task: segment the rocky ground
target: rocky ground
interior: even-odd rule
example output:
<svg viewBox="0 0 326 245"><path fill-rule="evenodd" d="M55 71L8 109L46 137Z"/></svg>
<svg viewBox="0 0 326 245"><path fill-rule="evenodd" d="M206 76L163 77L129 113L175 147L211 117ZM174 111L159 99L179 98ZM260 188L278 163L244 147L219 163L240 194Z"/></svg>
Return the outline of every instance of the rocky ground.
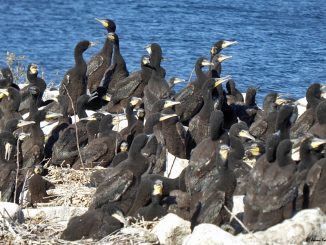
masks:
<svg viewBox="0 0 326 245"><path fill-rule="evenodd" d="M313 209L301 211L291 219L261 232L242 234L235 236L212 224L200 224L191 231L189 221L184 220L173 214L169 214L157 221L147 222L141 220L131 222L130 218L126 217L126 227L98 241L89 240L82 240L71 242L58 239L65 228L69 219L74 216L80 215L86 211L95 189L89 186L89 177L92 170L78 170L50 167L47 178L55 184L55 189L49 190L50 199L49 203L39 205L35 208L29 208L11 203L0 203L0 244L123 244L182 244L187 245L206 244L323 244L326 240L326 215L318 209ZM242 197L238 196L234 198L235 206L231 213L237 214L243 210Z"/></svg>

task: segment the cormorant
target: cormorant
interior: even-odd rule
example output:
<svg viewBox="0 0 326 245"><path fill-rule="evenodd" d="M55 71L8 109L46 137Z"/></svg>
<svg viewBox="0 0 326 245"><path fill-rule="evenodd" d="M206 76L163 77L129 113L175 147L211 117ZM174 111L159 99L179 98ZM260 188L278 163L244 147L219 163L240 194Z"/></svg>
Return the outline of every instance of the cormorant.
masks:
<svg viewBox="0 0 326 245"><path fill-rule="evenodd" d="M291 138L297 138L305 135L314 124L317 121L315 115L316 117L316 109L318 105L321 101L326 100L321 96L322 94L322 88L321 84L317 83L313 83L315 84L310 85L306 93L306 99L308 103L306 107L307 109L298 119L295 123L291 129Z"/></svg>
<svg viewBox="0 0 326 245"><path fill-rule="evenodd" d="M210 172L213 168L213 164L208 164L216 154L217 149L220 144L229 144L229 137L227 133L223 127L224 117L222 111L212 111L210 119L210 127L209 136L201 141L192 151L189 162L189 166L186 168L185 177L186 184L188 192L192 195L195 193L203 191L205 188L207 183L201 180L205 178L206 174Z"/></svg>
<svg viewBox="0 0 326 245"><path fill-rule="evenodd" d="M110 164L114 157L118 146L122 140L120 134L112 130L113 126L113 118L111 114L108 114L103 117L100 122L99 127L98 137L89 142L85 147L81 149L80 154L82 159L78 159L76 163L72 167L76 169L83 167L82 166L86 167L90 167L99 166L106 167ZM84 165L80 162L83 161Z"/></svg>
<svg viewBox="0 0 326 245"><path fill-rule="evenodd" d="M35 64L29 64L27 70L27 78L29 82L27 86L20 90L21 96L21 101L20 105L19 110L21 113L25 113L29 111L30 101L30 90L29 92L30 87L37 87L38 91L38 96L36 102L36 107L40 107L46 104L42 100L43 95L46 88L46 83L42 78L38 77L38 66Z"/></svg>
<svg viewBox="0 0 326 245"><path fill-rule="evenodd" d="M72 99L69 103L68 111L69 115L73 115L77 107L77 101L80 95L86 94L87 84L87 78L86 74L87 70L87 65L83 57L83 54L89 47L94 46L94 43L87 41L80 41L76 46L74 52L75 66L67 71L62 81L58 92L62 95L67 95Z"/></svg>
<svg viewBox="0 0 326 245"><path fill-rule="evenodd" d="M68 164L72 165L75 161L75 159L78 155L77 138L78 135L78 141L79 147L85 146L87 143L87 134L86 125L87 121L81 120L76 123L69 126L63 130L58 139L53 146L52 150L52 154L51 163L54 165ZM87 115L85 111L85 108L89 99L88 95L84 94L79 97L77 103L77 110L76 112L79 119L87 118ZM77 137L76 134L76 129L77 131Z"/></svg>
<svg viewBox="0 0 326 245"><path fill-rule="evenodd" d="M150 65L152 69L151 77L150 78L147 85L144 89L144 96L143 98L145 111L146 115L149 111L152 111L153 104L157 101L161 99L165 99L169 98L170 94L170 90L169 86L167 82L162 75L160 71L161 66L160 65L162 58L162 51L160 45L156 43L154 43L150 45L151 54L150 55Z"/></svg>
<svg viewBox="0 0 326 245"><path fill-rule="evenodd" d="M49 189L54 188L54 184L50 182L42 177L43 167L42 165L35 165L34 169L34 173L32 177L29 180L28 184L28 188L30 195L30 203L33 207L36 203L45 203L49 201L48 194L45 192Z"/></svg>
<svg viewBox="0 0 326 245"><path fill-rule="evenodd" d="M108 175L104 181L98 186L89 209L94 209L99 208L107 203L113 203L120 207L124 213L128 213L134 201L140 180L141 176L148 168L148 160L141 154L141 150L146 144L147 140L147 136L144 134L138 134L135 138L132 144L128 153L128 158L120 163L115 167L109 171L108 170Z"/></svg>
<svg viewBox="0 0 326 245"><path fill-rule="evenodd" d="M198 58L195 66L195 71L197 79L189 84L183 89L174 96L175 100L181 102L181 104L175 107L176 114L179 116L180 120L184 125L188 125L191 118L198 113L201 108L203 104L203 100L201 95L202 87L208 79L207 73L206 75L203 70L202 70L204 66L210 66L213 64L203 57Z"/></svg>
<svg viewBox="0 0 326 245"><path fill-rule="evenodd" d="M226 84L227 94L228 104L237 103L244 103L244 99L242 93L236 88L236 84L234 80L232 79L233 80L229 80Z"/></svg>
<svg viewBox="0 0 326 245"><path fill-rule="evenodd" d="M203 189L199 192L193 195L191 199L191 211L192 216L191 221L193 227L199 223L211 223L219 226L229 222L230 218L230 214L225 210L224 206L231 210L233 207L233 195L237 183L235 175L228 165L228 159L230 148L226 145L219 145L214 157L212 159L207 165L211 165L211 171L207 172L206 173L202 180L205 184Z"/></svg>
<svg viewBox="0 0 326 245"><path fill-rule="evenodd" d="M243 161L245 150L242 139L249 139L254 141L256 139L249 133L247 125L243 121L232 125L229 131L230 143L230 148L231 148L229 156L229 168L234 172L237 179L237 187L235 191L236 195L241 195L245 193L246 184L251 167Z"/></svg>
<svg viewBox="0 0 326 245"><path fill-rule="evenodd" d="M113 45L111 41L107 38L106 37L103 47L100 52L99 52L93 56L91 58L87 64L87 71L86 75L88 79L87 86L87 87L91 93L96 90L100 83L104 75L105 71L109 68L111 64L111 60L113 52ZM103 20L96 18L96 20L100 22L107 31L108 33L117 31L116 30L116 26L113 20L109 19L103 19Z"/></svg>
<svg viewBox="0 0 326 245"><path fill-rule="evenodd" d="M16 87L17 85L12 83L14 82L13 75L9 67L4 67L6 68L1 68L0 73L0 88L6 88L10 86Z"/></svg>
<svg viewBox="0 0 326 245"><path fill-rule="evenodd" d="M262 178L256 179L257 183L252 183L252 188L247 188L247 192L244 201L245 206L244 209L244 223L249 230L257 231L258 230L264 230L288 218L292 217L294 209L294 201L297 195L297 189L295 179L296 165L291 156L292 143L288 138L279 143L276 154L276 160L268 166Z"/></svg>
<svg viewBox="0 0 326 245"><path fill-rule="evenodd" d="M326 203L325 186L326 180L325 171L324 171L326 167L326 158L323 158L316 162L309 171L306 179L307 185L309 189L309 199L308 208L314 208L318 207L324 212L326 212Z"/></svg>
<svg viewBox="0 0 326 245"><path fill-rule="evenodd" d="M107 36L108 40L113 43L114 51L112 63L108 69L105 72L103 79L103 81L101 81L101 86L107 88L107 92L112 95L114 95L116 91L118 91L120 87L120 82L124 80L125 78L129 76L129 73L126 66L126 63L120 51L119 38L117 34L113 32L111 32L107 34Z"/></svg>
<svg viewBox="0 0 326 245"><path fill-rule="evenodd" d="M2 131L9 120L16 118L18 119L22 119L22 117L18 111L21 99L21 98L20 94L18 90L12 87L9 87L5 89L0 89L0 109L2 116L0 122L0 131Z"/></svg>
<svg viewBox="0 0 326 245"><path fill-rule="evenodd" d="M151 199L151 203L145 207L138 209L135 216L136 216L147 221L152 221L156 219L158 219L166 215L167 213L167 209L162 206L163 192L164 186L162 181L158 180L156 180L152 188L153 188L152 193Z"/></svg>
<svg viewBox="0 0 326 245"><path fill-rule="evenodd" d="M109 203L105 203L102 207L95 209L91 209L87 211L87 212L80 216L76 216L70 219L65 230L62 233L60 238L66 240L72 241L76 240L80 240L84 238L90 238L98 240L110 234L123 227L125 222L123 213L121 211L118 207Z"/></svg>
<svg viewBox="0 0 326 245"><path fill-rule="evenodd" d="M190 120L189 125L189 130L190 134L196 145L200 143L202 140L208 136L209 124L209 120L211 113L214 109L214 101L212 95L212 93L213 89L229 79L229 77L223 77L225 78L210 79L205 82L205 84L202 89L202 95L204 103L200 111Z"/></svg>
<svg viewBox="0 0 326 245"><path fill-rule="evenodd" d="M317 119L313 126L309 129L309 133L310 133L317 137L325 139L326 137L326 101L323 101L319 103L316 109L315 114L316 119Z"/></svg>

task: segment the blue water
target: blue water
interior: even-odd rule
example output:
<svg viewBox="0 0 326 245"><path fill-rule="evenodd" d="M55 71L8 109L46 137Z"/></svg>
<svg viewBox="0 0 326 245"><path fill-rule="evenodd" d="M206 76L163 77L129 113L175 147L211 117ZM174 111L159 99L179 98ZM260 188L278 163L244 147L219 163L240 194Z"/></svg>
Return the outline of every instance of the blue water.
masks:
<svg viewBox="0 0 326 245"><path fill-rule="evenodd" d="M88 59L101 48L104 42L105 31L94 18L110 18L116 21L122 53L126 61L129 71L139 70L140 57L145 53L144 46L154 41L161 44L166 61L162 64L167 72L167 78L178 76L187 80L197 58L201 56L209 57L209 51L212 44L219 39L229 39L236 40L240 43L222 52L234 57L223 64L222 75L232 75L240 89L244 90L250 85L260 85L259 100L269 91L285 92L296 98L304 96L307 86L314 82L326 82L326 1L315 0L307 1L302 0L246 1L241 0L225 1L163 1L159 0L150 2L141 0L118 3L114 1L61 1L57 0L45 1L0 1L0 65L5 66L6 50L26 57L25 63L36 62L44 74L46 81L60 83L64 74L73 64L73 50L76 43L84 39L98 42L98 46L87 51L84 58Z"/></svg>

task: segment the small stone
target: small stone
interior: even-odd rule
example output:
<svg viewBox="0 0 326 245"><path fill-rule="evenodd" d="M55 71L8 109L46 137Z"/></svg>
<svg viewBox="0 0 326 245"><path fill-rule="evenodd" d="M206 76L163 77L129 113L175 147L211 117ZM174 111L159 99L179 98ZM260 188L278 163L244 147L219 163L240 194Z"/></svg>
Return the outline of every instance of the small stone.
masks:
<svg viewBox="0 0 326 245"><path fill-rule="evenodd" d="M170 213L169 213L161 219L161 220L153 229L152 233L156 234L160 242L160 244L171 245L175 245L182 244L184 239L187 235L191 234L190 222L185 220L174 214Z"/></svg>
<svg viewBox="0 0 326 245"><path fill-rule="evenodd" d="M0 214L1 212L0 218L4 218L3 217L9 221L16 221L20 223L24 222L24 214L20 206L14 203L8 202L0 202Z"/></svg>
<svg viewBox="0 0 326 245"><path fill-rule="evenodd" d="M234 236L223 230L217 226L212 224L201 224L197 226L194 229L193 233L185 239L183 245L196 245L200 244L211 245L242 245L246 244L242 242Z"/></svg>

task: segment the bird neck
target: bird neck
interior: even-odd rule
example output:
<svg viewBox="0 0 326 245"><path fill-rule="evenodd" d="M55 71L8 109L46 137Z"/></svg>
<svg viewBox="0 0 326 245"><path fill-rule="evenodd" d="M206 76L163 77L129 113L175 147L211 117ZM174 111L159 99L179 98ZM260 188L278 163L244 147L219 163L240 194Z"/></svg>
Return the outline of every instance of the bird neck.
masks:
<svg viewBox="0 0 326 245"><path fill-rule="evenodd" d="M104 57L108 59L109 60L111 59L113 51L113 45L110 41L110 40L106 38L106 40L101 51L104 55Z"/></svg>
<svg viewBox="0 0 326 245"><path fill-rule="evenodd" d="M230 147L231 149L229 154L238 159L242 159L244 155L245 152L244 147L241 141L238 137L231 135L230 136Z"/></svg>
<svg viewBox="0 0 326 245"><path fill-rule="evenodd" d="M87 69L87 65L83 57L83 51L76 49L74 54L75 64L76 66L81 68L83 72L85 69L85 73Z"/></svg>

